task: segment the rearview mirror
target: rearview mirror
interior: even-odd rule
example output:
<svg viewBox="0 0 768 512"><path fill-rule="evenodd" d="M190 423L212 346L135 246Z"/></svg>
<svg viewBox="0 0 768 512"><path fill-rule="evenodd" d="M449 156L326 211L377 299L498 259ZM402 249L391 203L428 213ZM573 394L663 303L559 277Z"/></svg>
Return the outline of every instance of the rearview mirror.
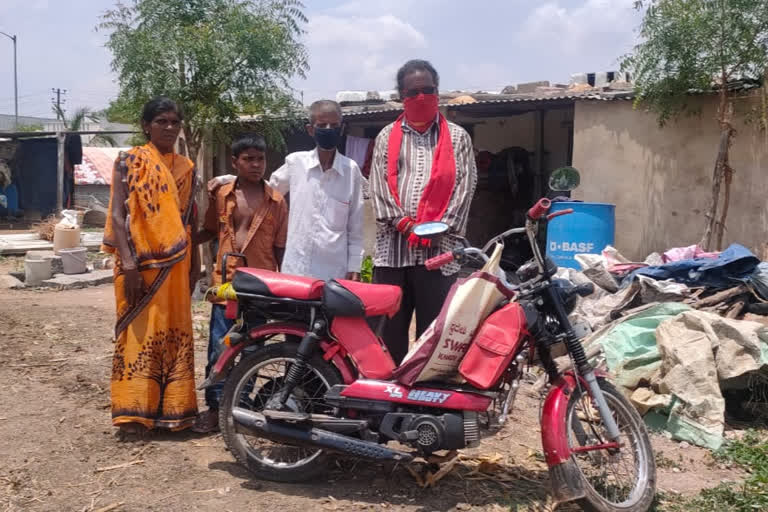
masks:
<svg viewBox="0 0 768 512"><path fill-rule="evenodd" d="M429 239L435 238L446 233L450 227L446 224L441 222L425 222L420 224L415 225L413 229L413 233L420 238Z"/></svg>
<svg viewBox="0 0 768 512"><path fill-rule="evenodd" d="M549 188L554 191L571 191L577 188L580 184L580 175L578 170L573 167L567 166L554 170L551 175L549 181Z"/></svg>

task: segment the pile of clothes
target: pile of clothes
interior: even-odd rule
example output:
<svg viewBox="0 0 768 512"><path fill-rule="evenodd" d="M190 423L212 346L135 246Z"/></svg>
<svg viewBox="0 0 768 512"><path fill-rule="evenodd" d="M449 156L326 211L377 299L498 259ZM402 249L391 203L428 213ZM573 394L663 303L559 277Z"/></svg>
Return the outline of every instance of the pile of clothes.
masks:
<svg viewBox="0 0 768 512"><path fill-rule="evenodd" d="M590 281L596 285L595 293L579 302L572 319L593 332L585 341L585 345L600 344L602 351L601 358L621 388L653 428L668 432L673 438L714 449L722 444L727 410L731 421L736 419L751 424L768 420L768 404L760 397L768 396L768 315L768 265L743 246L735 243L720 253L705 252L696 246L672 249L662 254L652 254L644 262L630 262L611 246L598 255L580 255L576 258L583 270L561 269L559 277L578 283Z"/></svg>
<svg viewBox="0 0 768 512"><path fill-rule="evenodd" d="M607 246L601 254L580 254L575 257L582 268L580 272L570 269L560 269L560 276L578 282L588 279L596 285L597 292L580 303L579 312L594 330L614 319L625 310L657 302L684 302L695 309L721 314L730 318L741 318L749 314L768 315L768 263L760 261L751 251L739 244L733 244L721 252L705 252L696 246L671 249L663 254L652 253L644 262L632 262L626 259L613 247Z"/></svg>

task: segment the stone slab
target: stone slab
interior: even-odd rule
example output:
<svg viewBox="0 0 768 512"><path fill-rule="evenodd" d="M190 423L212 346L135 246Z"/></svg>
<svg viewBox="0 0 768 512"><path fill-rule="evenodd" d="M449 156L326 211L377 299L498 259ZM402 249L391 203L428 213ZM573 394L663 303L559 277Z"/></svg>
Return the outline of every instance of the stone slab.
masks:
<svg viewBox="0 0 768 512"><path fill-rule="evenodd" d="M26 287L22 281L11 275L0 275L0 289L20 289Z"/></svg>
<svg viewBox="0 0 768 512"><path fill-rule="evenodd" d="M51 279L43 281L41 284L42 287L52 288L65 290L82 288L91 286L95 286L112 283L113 279L113 270L96 270L96 271L80 274L70 275L62 274L58 274Z"/></svg>
<svg viewBox="0 0 768 512"><path fill-rule="evenodd" d="M0 235L0 255L24 255L26 252L34 250L53 250L53 246L52 242L41 240L36 233L23 233L19 234ZM80 245L94 251L98 251L101 245L103 237L103 232L82 232Z"/></svg>

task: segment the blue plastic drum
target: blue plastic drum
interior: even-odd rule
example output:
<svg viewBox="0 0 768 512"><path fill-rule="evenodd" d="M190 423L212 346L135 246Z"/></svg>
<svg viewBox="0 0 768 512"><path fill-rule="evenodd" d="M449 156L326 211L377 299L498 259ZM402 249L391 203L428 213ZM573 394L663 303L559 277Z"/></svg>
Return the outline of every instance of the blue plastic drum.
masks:
<svg viewBox="0 0 768 512"><path fill-rule="evenodd" d="M573 208L573 213L554 218L548 223L547 232L547 254L559 267L581 269L574 258L576 254L590 253L599 254L608 245L613 245L615 238L615 205L611 204L578 202L557 202L552 205L550 213Z"/></svg>

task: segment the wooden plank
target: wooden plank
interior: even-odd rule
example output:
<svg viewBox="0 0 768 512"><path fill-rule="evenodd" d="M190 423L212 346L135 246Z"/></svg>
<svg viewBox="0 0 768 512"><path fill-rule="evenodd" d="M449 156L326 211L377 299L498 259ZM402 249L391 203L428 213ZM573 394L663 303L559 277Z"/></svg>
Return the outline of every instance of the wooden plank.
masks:
<svg viewBox="0 0 768 512"><path fill-rule="evenodd" d="M747 304L747 298L742 298L734 303L727 311L725 315L726 318L735 319L742 313Z"/></svg>
<svg viewBox="0 0 768 512"><path fill-rule="evenodd" d="M739 285L732 288L721 291L699 301L694 304L694 308L699 309L720 304L733 298L748 292L748 290L745 285Z"/></svg>

